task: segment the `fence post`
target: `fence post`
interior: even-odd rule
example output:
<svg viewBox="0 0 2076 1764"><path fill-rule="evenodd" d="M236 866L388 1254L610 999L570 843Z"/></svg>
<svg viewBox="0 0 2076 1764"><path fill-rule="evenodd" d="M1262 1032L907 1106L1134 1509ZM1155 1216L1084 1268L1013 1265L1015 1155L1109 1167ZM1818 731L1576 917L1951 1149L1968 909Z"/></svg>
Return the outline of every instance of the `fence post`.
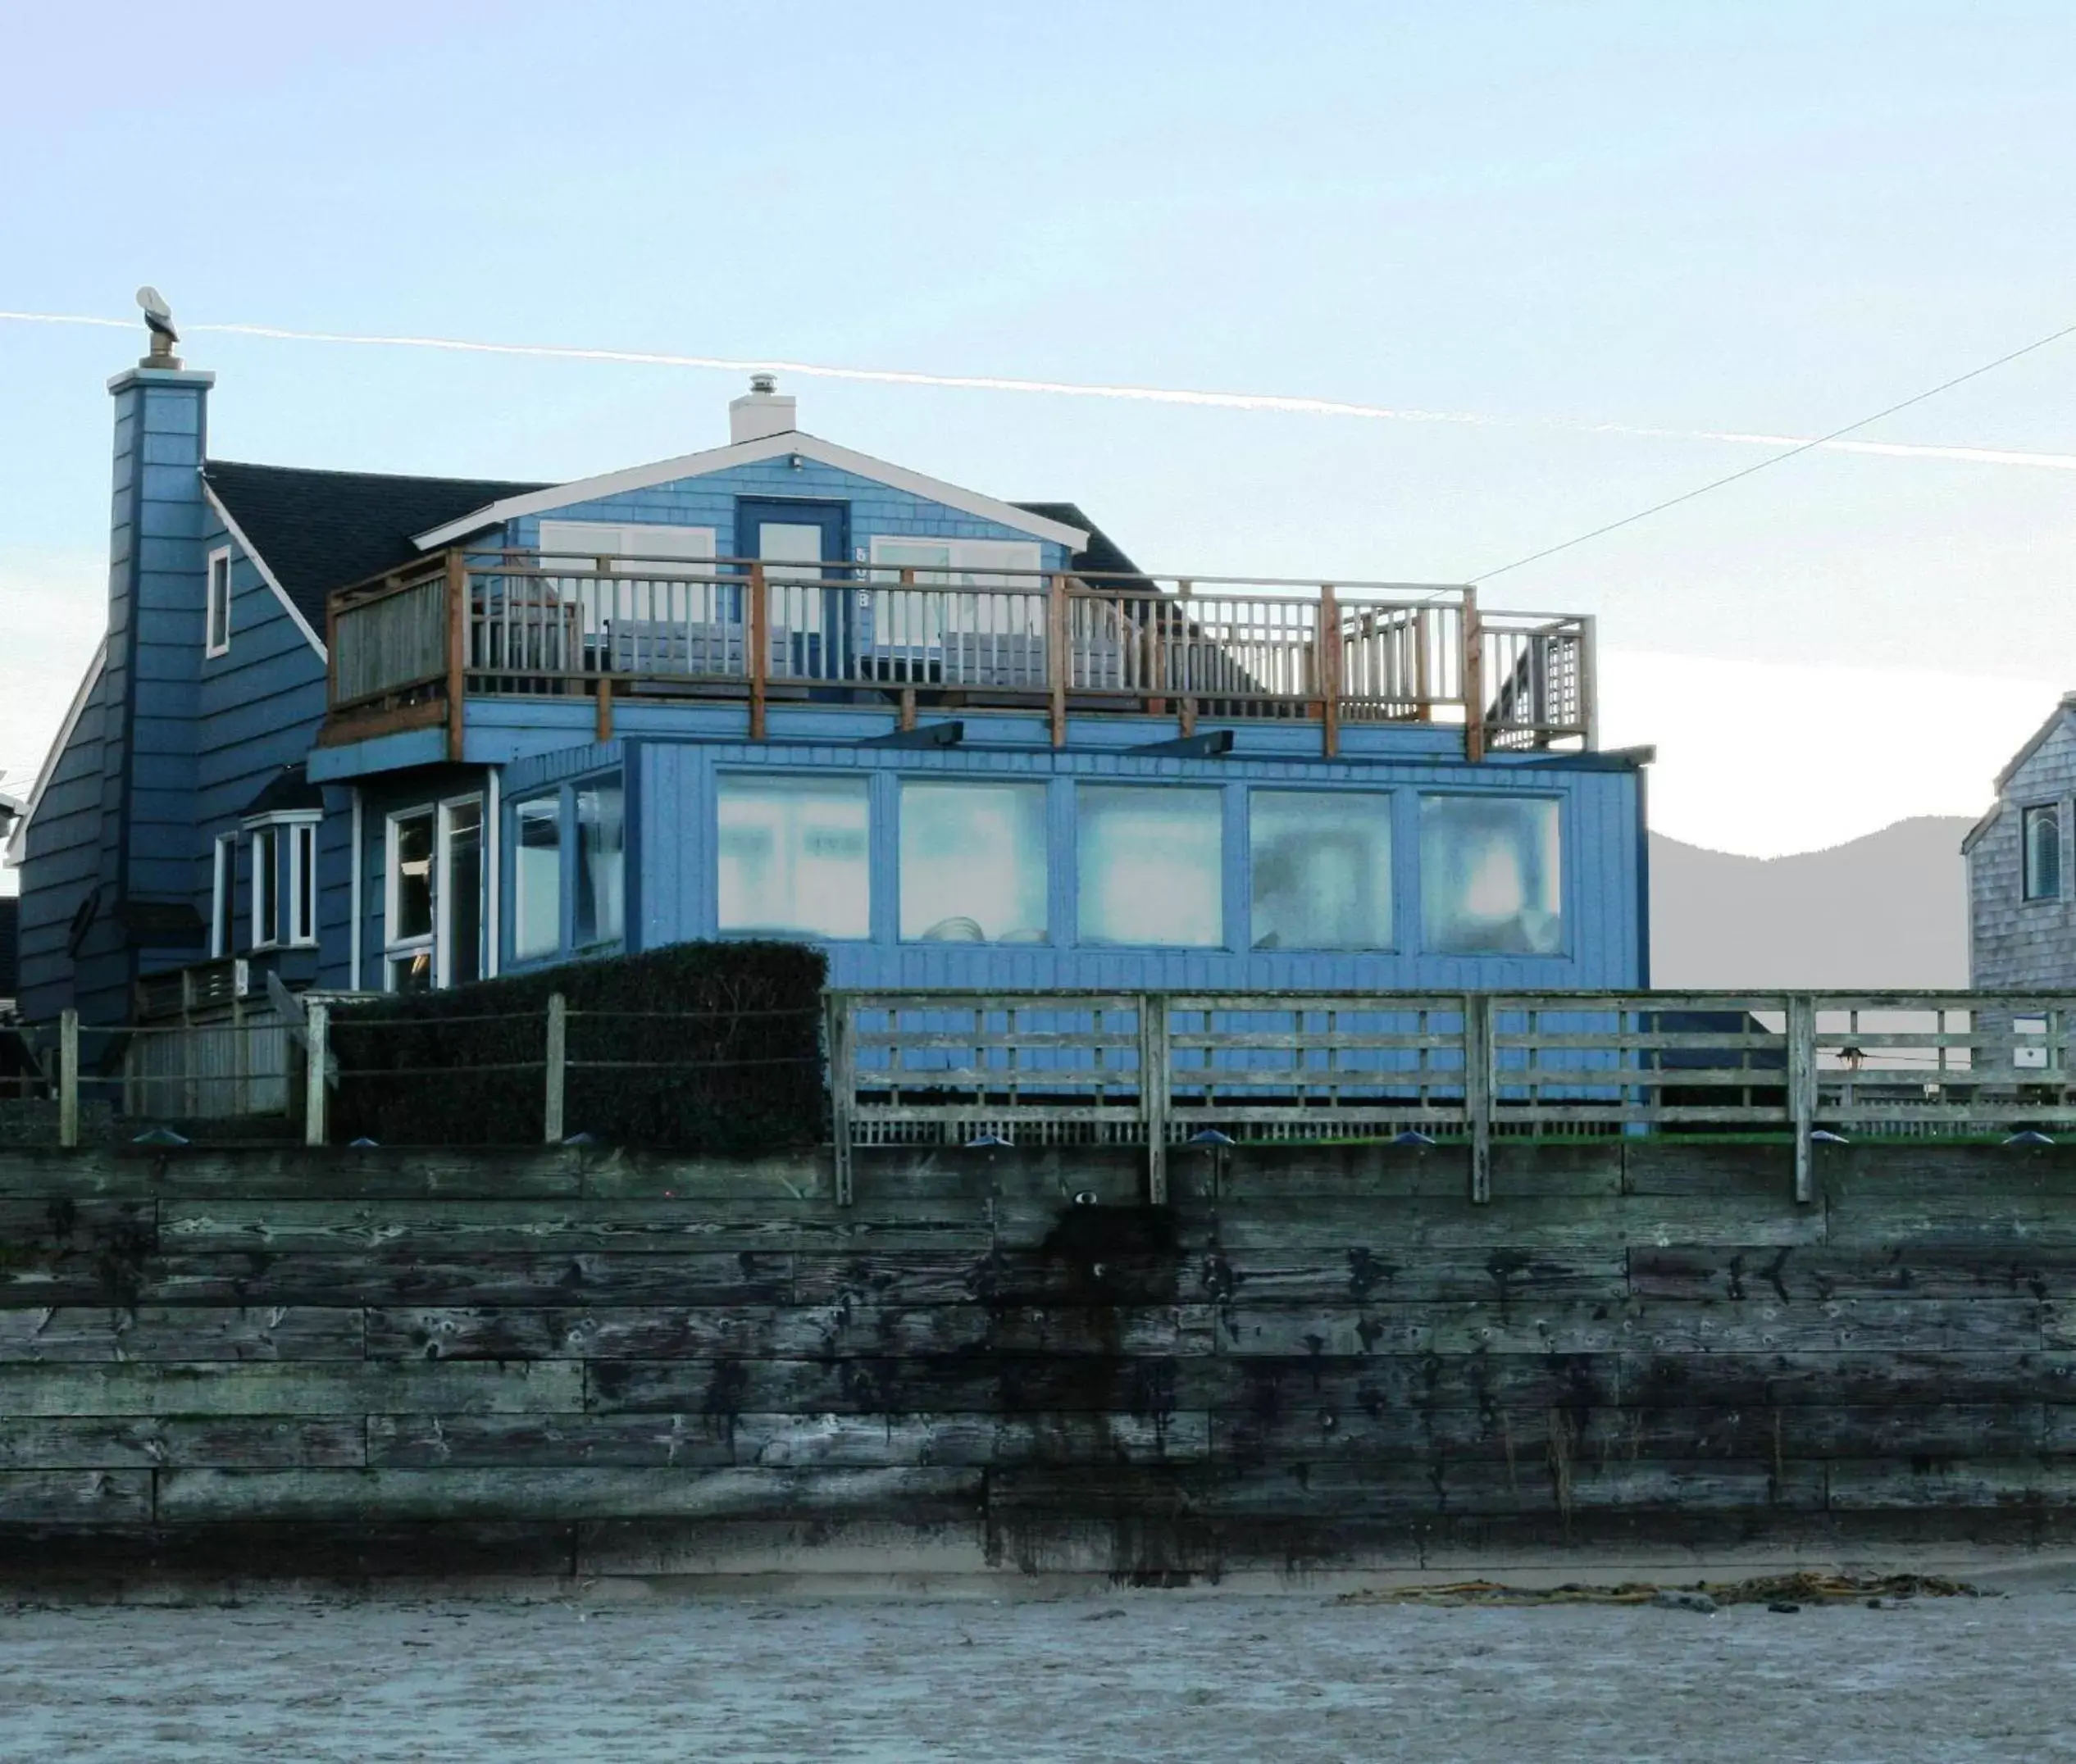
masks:
<svg viewBox="0 0 2076 1764"><path fill-rule="evenodd" d="M78 1147L80 1133L80 1018L76 1008L66 1008L60 1014L60 1039L59 1142L62 1148L71 1148Z"/></svg>
<svg viewBox="0 0 2076 1764"><path fill-rule="evenodd" d="M767 715L767 683L770 661L769 609L765 567L760 561L749 564L745 628L746 660L749 690L749 735L753 741L766 739Z"/></svg>
<svg viewBox="0 0 2076 1764"><path fill-rule="evenodd" d="M1168 1123L1169 1094L1168 1002L1167 995L1141 994L1139 998L1140 1038L1139 1054L1140 1107L1148 1150L1148 1201L1153 1206L1168 1204Z"/></svg>
<svg viewBox="0 0 2076 1764"><path fill-rule="evenodd" d="M1048 577L1046 658L1051 745L1056 748L1065 746L1068 669L1069 615L1066 575L1055 571Z"/></svg>
<svg viewBox="0 0 2076 1764"><path fill-rule="evenodd" d="M326 1116L329 1009L326 1004L312 1001L305 1006L306 1066L305 1075L305 1145L320 1148L326 1143L328 1126Z"/></svg>
<svg viewBox="0 0 2076 1764"><path fill-rule="evenodd" d="M831 992L825 996L825 1032L831 1113L832 1178L835 1204L847 1207L853 1203L854 1192L853 1160L853 1107L855 1089L855 1074L848 995Z"/></svg>
<svg viewBox="0 0 2076 1764"><path fill-rule="evenodd" d="M1470 1202L1484 1205L1491 1201L1490 1165L1493 1079L1492 1001L1490 993L1466 993L1464 1006L1464 1096L1470 1130Z"/></svg>
<svg viewBox="0 0 2076 1764"><path fill-rule="evenodd" d="M1788 998L1787 1019L1788 1074L1788 1107L1794 1144L1794 1198L1798 1204L1809 1204L1814 1199L1811 1136L1814 1130L1817 1098L1814 998L1808 993L1795 993Z"/></svg>
<svg viewBox="0 0 2076 1764"><path fill-rule="evenodd" d="M551 994L547 1003L544 1141L549 1145L561 1144L565 1137L565 1093L567 1057L567 998L559 990Z"/></svg>
<svg viewBox="0 0 2076 1764"><path fill-rule="evenodd" d="M458 546L448 552L445 565L446 625L447 759L450 764L461 764L465 755L466 666L469 630L470 588L465 554Z"/></svg>
<svg viewBox="0 0 2076 1764"><path fill-rule="evenodd" d="M1315 639L1316 645L1315 672L1322 703L1323 752L1326 758L1337 757L1340 736L1342 651L1341 621L1336 590L1332 584L1321 585Z"/></svg>

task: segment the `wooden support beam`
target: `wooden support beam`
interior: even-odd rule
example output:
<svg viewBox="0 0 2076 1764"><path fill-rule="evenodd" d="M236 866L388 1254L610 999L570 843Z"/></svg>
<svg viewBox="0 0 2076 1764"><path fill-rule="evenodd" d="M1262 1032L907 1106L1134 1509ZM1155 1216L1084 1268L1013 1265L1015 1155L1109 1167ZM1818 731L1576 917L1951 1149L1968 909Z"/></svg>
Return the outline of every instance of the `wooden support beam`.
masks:
<svg viewBox="0 0 2076 1764"><path fill-rule="evenodd" d="M1461 689L1464 704L1466 757L1471 763L1481 762L1485 756L1484 691L1482 675L1482 633L1474 589L1467 587L1463 592L1461 641Z"/></svg>
<svg viewBox="0 0 2076 1764"><path fill-rule="evenodd" d="M1066 744L1068 624L1067 578L1063 573L1054 572L1048 579L1046 655L1051 745L1058 749Z"/></svg>
<svg viewBox="0 0 2076 1764"><path fill-rule="evenodd" d="M1151 1206L1164 1206L1168 1203L1168 1114L1169 1066L1167 996L1147 993L1138 999L1140 1105L1147 1147L1148 1201Z"/></svg>
<svg viewBox="0 0 2076 1764"><path fill-rule="evenodd" d="M447 758L450 764L462 764L465 749L466 668L468 620L468 580L464 554L458 547L447 553L444 583L447 615L446 634Z"/></svg>
<svg viewBox="0 0 2076 1764"><path fill-rule="evenodd" d="M1794 1142L1793 1195L1797 1204L1810 1204L1814 1201L1812 1134L1814 1130L1817 1095L1815 1005L1813 996L1797 993L1788 998L1787 1016L1788 1112Z"/></svg>
<svg viewBox="0 0 2076 1764"><path fill-rule="evenodd" d="M305 1144L319 1148L327 1143L327 1081L329 1012L326 1004L311 1001L304 1009L306 1048L304 1105Z"/></svg>
<svg viewBox="0 0 2076 1764"><path fill-rule="evenodd" d="M848 1013L851 1004L848 996L832 992L825 994L825 1053L829 1073L835 1198L838 1206L849 1207L854 1201L853 1138L853 1100L855 1085L854 1061Z"/></svg>
<svg viewBox="0 0 2076 1764"><path fill-rule="evenodd" d="M1491 1202L1491 1160L1493 1075L1492 998L1487 992L1464 994L1464 1106L1469 1119L1471 1147L1470 1200L1475 1205Z"/></svg>
<svg viewBox="0 0 2076 1764"><path fill-rule="evenodd" d="M612 740L614 730L613 681L608 675L599 678L596 698L596 719L595 739L602 743Z"/></svg>
<svg viewBox="0 0 2076 1764"><path fill-rule="evenodd" d="M1323 753L1327 759L1338 757L1341 687L1341 639L1340 614L1333 584L1322 584L1315 639L1317 681L1322 697Z"/></svg>
<svg viewBox="0 0 2076 1764"><path fill-rule="evenodd" d="M77 1009L67 1007L60 1013L60 1036L59 1141L61 1148L75 1148L80 1143L80 1017Z"/></svg>
<svg viewBox="0 0 2076 1764"><path fill-rule="evenodd" d="M761 561L750 564L749 581L745 642L749 652L747 658L750 697L749 735L753 741L766 739L767 686L769 662L769 611L765 570Z"/></svg>

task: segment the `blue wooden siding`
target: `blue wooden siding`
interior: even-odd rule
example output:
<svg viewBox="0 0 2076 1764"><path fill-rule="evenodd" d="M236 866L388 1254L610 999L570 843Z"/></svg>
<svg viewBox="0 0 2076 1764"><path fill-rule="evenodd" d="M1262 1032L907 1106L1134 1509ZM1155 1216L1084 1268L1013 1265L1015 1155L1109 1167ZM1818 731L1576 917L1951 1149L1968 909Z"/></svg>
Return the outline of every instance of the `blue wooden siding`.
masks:
<svg viewBox="0 0 2076 1764"><path fill-rule="evenodd" d="M1032 533L979 517L840 468L806 458L796 471L781 457L556 508L546 518L712 527L717 556L740 555L735 526L736 500L744 497L845 502L849 505L851 546L867 552L874 537L945 538L1033 541ZM538 517L528 516L507 524L504 542L517 548L532 549L538 541ZM1040 541L1040 567L1061 568L1068 560L1063 547Z"/></svg>
<svg viewBox="0 0 2076 1764"><path fill-rule="evenodd" d="M86 702L49 778L34 818L24 833L20 930L20 1007L30 1022L47 1021L74 1002L73 964L66 944L72 915L99 880L106 671Z"/></svg>
<svg viewBox="0 0 2076 1764"><path fill-rule="evenodd" d="M314 743L326 705L326 662L246 553L236 545L211 510L202 548L204 554L228 545L233 554L229 652L206 657L198 618L190 664L196 669L198 712L193 734L196 830L190 886L205 922L212 904L215 840L221 834L238 834L231 953L242 953L252 947L252 840L241 829L242 817L256 795L285 768L303 762ZM342 935L346 923L344 834L328 824L320 836L319 916L321 934L329 911ZM206 576L195 583L194 593L206 601ZM286 889L285 855L279 886Z"/></svg>
<svg viewBox="0 0 2076 1764"><path fill-rule="evenodd" d="M1530 989L1637 986L1642 978L1637 891L1637 775L1632 771L1537 766L1259 760L1204 761L1053 750L908 752L847 746L630 742L626 743L632 801L631 942L643 948L717 934L716 780L722 772L864 776L871 780L871 939L828 943L835 984L871 987L1322 989ZM1044 780L1048 784L1051 942L1040 945L901 943L898 936L897 799L901 780L923 777ZM1080 782L1209 786L1223 792L1223 948L1075 947L1074 789ZM1250 788L1385 791L1393 794L1394 951L1309 952L1250 949L1250 878L1245 828ZM1564 951L1548 957L1436 955L1421 948L1418 799L1427 793L1524 794L1550 797L1559 802Z"/></svg>

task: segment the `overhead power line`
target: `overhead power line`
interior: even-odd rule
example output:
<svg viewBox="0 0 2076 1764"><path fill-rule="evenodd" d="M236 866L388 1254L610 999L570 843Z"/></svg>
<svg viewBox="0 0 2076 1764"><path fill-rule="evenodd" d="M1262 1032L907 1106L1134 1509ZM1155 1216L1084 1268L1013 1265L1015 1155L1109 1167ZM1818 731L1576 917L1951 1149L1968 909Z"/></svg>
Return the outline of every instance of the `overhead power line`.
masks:
<svg viewBox="0 0 2076 1764"><path fill-rule="evenodd" d="M2011 352L1817 438L1798 443L1773 456L1663 500L1637 511L1468 578L1473 583L1482 583L1574 548L1747 478L1815 449L1828 447L1858 431L2076 334L2076 324L2071 324Z"/></svg>

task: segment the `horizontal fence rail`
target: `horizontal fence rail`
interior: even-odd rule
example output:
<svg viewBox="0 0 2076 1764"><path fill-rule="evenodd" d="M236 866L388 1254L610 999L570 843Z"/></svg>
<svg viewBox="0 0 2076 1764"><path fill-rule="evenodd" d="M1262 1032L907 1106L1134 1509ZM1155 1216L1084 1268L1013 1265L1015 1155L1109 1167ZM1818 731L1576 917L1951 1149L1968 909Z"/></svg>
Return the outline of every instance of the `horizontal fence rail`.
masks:
<svg viewBox="0 0 2076 1764"><path fill-rule="evenodd" d="M1342 721L1460 723L1472 750L1593 741L1592 622L1589 617L1481 614L1474 590L999 570L971 571L609 556L580 559L515 552L453 552L332 597L333 714L396 709L453 693L614 697L633 693L747 698L757 732L769 701L865 693L914 703L954 693L961 702L1045 708L1061 739L1067 705L1195 718L1300 717L1319 720L1331 752Z"/></svg>
<svg viewBox="0 0 2076 1764"><path fill-rule="evenodd" d="M1808 1199L1812 1134L1962 1135L2076 1128L2069 1036L2076 994L1886 993L999 994L847 992L831 995L831 1075L840 1163L855 1146L920 1143L1131 1143L1145 1147L1157 1198L1172 1148L1295 1139L1461 1138L1471 1147L1473 1194L1486 1198L1494 1136L1741 1131L1793 1136L1796 1196Z"/></svg>

